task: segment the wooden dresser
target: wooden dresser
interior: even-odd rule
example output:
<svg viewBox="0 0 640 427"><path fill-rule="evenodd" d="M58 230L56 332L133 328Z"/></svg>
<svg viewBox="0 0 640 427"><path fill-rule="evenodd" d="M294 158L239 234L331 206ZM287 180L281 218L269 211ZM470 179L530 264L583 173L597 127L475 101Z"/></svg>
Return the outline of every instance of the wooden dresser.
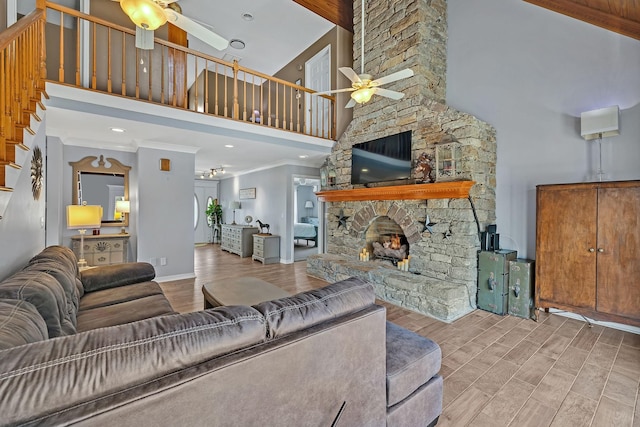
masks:
<svg viewBox="0 0 640 427"><path fill-rule="evenodd" d="M221 249L238 255L241 257L250 257L253 253L253 235L259 232L258 228L249 226L240 225L222 224L221 241Z"/></svg>
<svg viewBox="0 0 640 427"><path fill-rule="evenodd" d="M95 266L116 264L128 262L128 255L127 250L130 234L104 234L100 235L84 235L84 257L89 266ZM72 249L79 260L80 257L80 247L81 235L76 235L71 237L72 245Z"/></svg>
<svg viewBox="0 0 640 427"><path fill-rule="evenodd" d="M535 307L540 308L556 308L580 314L595 319L640 326L640 181L621 181L572 184L542 185L537 187L536 278Z"/></svg>

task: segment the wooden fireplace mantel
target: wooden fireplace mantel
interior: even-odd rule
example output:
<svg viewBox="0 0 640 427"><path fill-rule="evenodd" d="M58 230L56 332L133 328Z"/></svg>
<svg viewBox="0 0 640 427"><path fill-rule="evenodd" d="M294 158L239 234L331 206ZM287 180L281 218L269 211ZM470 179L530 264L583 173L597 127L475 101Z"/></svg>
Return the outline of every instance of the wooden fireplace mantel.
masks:
<svg viewBox="0 0 640 427"><path fill-rule="evenodd" d="M316 195L319 201L326 202L357 201L384 200L416 200L435 199L458 198L468 198L470 189L476 183L473 181L452 181L446 182L406 185L338 190L318 191Z"/></svg>

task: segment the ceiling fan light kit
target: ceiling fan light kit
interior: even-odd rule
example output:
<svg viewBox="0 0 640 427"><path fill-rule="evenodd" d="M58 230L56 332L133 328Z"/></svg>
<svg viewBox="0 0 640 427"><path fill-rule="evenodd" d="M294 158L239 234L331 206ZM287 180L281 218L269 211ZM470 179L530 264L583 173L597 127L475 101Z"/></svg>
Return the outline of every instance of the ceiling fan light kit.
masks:
<svg viewBox="0 0 640 427"><path fill-rule="evenodd" d="M122 9L138 27L148 30L154 30L165 24L167 21L163 8L158 4L151 0L120 0L120 5Z"/></svg>

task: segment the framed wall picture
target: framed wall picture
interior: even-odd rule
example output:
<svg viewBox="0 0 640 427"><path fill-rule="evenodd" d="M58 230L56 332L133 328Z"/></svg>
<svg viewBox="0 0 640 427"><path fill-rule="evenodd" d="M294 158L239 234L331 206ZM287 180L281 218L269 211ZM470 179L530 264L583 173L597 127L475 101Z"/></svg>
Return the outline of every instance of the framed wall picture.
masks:
<svg viewBox="0 0 640 427"><path fill-rule="evenodd" d="M256 188L255 187L251 188L239 189L239 198L240 200L247 199L255 199L256 197Z"/></svg>

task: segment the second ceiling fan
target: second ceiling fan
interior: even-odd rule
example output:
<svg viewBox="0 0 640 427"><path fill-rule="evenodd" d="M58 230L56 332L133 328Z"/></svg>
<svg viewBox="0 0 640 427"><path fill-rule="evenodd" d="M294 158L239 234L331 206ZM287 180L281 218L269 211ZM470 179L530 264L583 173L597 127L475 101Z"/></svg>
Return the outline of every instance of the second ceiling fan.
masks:
<svg viewBox="0 0 640 427"><path fill-rule="evenodd" d="M229 43L226 39L221 36L182 14L179 7L175 4L177 0L112 0L119 2L122 9L127 15L136 25L136 46L143 49L153 49L153 31L168 22L210 45L218 50L223 50L227 48Z"/></svg>
<svg viewBox="0 0 640 427"><path fill-rule="evenodd" d="M365 9L364 0L362 0L361 5L361 73L357 74L351 67L340 67L339 71L343 73L352 83L351 87L342 89L313 93L313 95L322 95L343 92L351 92L351 100L346 104L345 108L352 108L358 103L365 103L369 101L374 94L396 100L398 100L404 97L404 93L383 88L379 86L413 76L415 72L408 68L374 80L371 75L364 73L364 35Z"/></svg>

